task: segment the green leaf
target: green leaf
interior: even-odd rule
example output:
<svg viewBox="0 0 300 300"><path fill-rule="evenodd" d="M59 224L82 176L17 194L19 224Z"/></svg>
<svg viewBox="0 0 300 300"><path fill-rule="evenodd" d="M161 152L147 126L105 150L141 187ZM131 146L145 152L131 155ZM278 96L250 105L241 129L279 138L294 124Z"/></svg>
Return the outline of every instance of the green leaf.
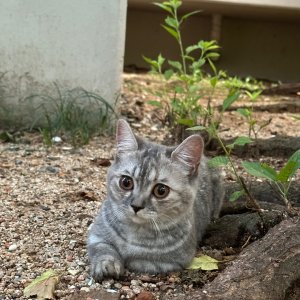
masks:
<svg viewBox="0 0 300 300"><path fill-rule="evenodd" d="M59 276L54 270L50 269L32 281L24 290L24 296L27 297L35 296L36 295L38 299L55 299L54 292L55 286L56 284L59 280Z"/></svg>
<svg viewBox="0 0 300 300"><path fill-rule="evenodd" d="M182 71L182 64L180 62L176 61L174 61L168 60L169 65L180 71Z"/></svg>
<svg viewBox="0 0 300 300"><path fill-rule="evenodd" d="M180 23L181 23L187 19L191 16L198 13L202 12L202 10L196 10L198 11L194 11L186 14L182 16L181 21L180 19Z"/></svg>
<svg viewBox="0 0 300 300"><path fill-rule="evenodd" d="M212 62L208 57L207 60L211 68L216 75L217 72L216 67L215 66L213 62Z"/></svg>
<svg viewBox="0 0 300 300"><path fill-rule="evenodd" d="M222 109L222 113L223 112L227 109L239 98L240 94L239 92L232 92L234 93L230 93L227 98L223 101Z"/></svg>
<svg viewBox="0 0 300 300"><path fill-rule="evenodd" d="M237 199L244 195L245 195L245 191L243 190L239 191L237 191L232 193L230 196L229 201L232 202L236 201Z"/></svg>
<svg viewBox="0 0 300 300"><path fill-rule="evenodd" d="M238 108L236 111L241 115L245 117L246 118L248 118L251 114L252 113L248 110L250 109L244 108Z"/></svg>
<svg viewBox="0 0 300 300"><path fill-rule="evenodd" d="M168 6L162 3L152 3L155 5L172 14L172 10L171 7Z"/></svg>
<svg viewBox="0 0 300 300"><path fill-rule="evenodd" d="M172 28L165 25L161 25L164 29L178 41L179 40L179 36L177 32L173 29Z"/></svg>
<svg viewBox="0 0 300 300"><path fill-rule="evenodd" d="M178 21L176 19L169 16L165 19L166 24L171 27L175 29L177 29L179 24L178 25Z"/></svg>
<svg viewBox="0 0 300 300"><path fill-rule="evenodd" d="M229 163L229 159L225 156L217 156L213 158L212 158L208 161L208 165L211 167L214 167L225 166Z"/></svg>
<svg viewBox="0 0 300 300"><path fill-rule="evenodd" d="M276 178L276 180L284 183L288 181L295 173L297 169L295 168L296 166L296 162L291 160L292 161L288 161L286 165L282 168Z"/></svg>
<svg viewBox="0 0 300 300"><path fill-rule="evenodd" d="M162 106L161 102L155 100L154 100L147 101L148 104L154 106L161 108Z"/></svg>
<svg viewBox="0 0 300 300"><path fill-rule="evenodd" d="M165 71L164 73L164 77L167 81L168 80L173 76L174 72L172 69L169 69Z"/></svg>
<svg viewBox="0 0 300 300"><path fill-rule="evenodd" d="M160 65L158 66L162 66L165 61L165 59L160 53L158 56L157 63Z"/></svg>
<svg viewBox="0 0 300 300"><path fill-rule="evenodd" d="M178 119L177 122L179 124L188 126L192 126L194 125L194 121L191 119Z"/></svg>
<svg viewBox="0 0 300 300"><path fill-rule="evenodd" d="M205 126L197 125L199 126L195 126L187 129L185 130L194 131L204 130L207 128Z"/></svg>
<svg viewBox="0 0 300 300"><path fill-rule="evenodd" d="M292 155L289 159L288 161L295 161L296 163L296 164L295 168L299 169L300 167L300 149L298 150L293 154Z"/></svg>
<svg viewBox="0 0 300 300"><path fill-rule="evenodd" d="M218 76L215 76L210 79L210 83L213 88L215 88L216 84L217 86L218 80Z"/></svg>
<svg viewBox="0 0 300 300"><path fill-rule="evenodd" d="M190 85L189 87L189 91L191 92L195 92L201 89L201 87L199 85L195 84L194 85Z"/></svg>
<svg viewBox="0 0 300 300"><path fill-rule="evenodd" d="M211 52L209 53L208 53L205 55L207 59L208 58L219 58L220 56L220 54L215 52Z"/></svg>
<svg viewBox="0 0 300 300"><path fill-rule="evenodd" d="M192 68L193 70L197 70L201 68L205 63L205 59L200 59L198 60L193 62L192 64Z"/></svg>
<svg viewBox="0 0 300 300"><path fill-rule="evenodd" d="M261 178L265 178L272 181L276 181L277 174L275 170L269 166L265 164L260 164L256 162L249 162L245 161L241 163L244 168L250 175Z"/></svg>
<svg viewBox="0 0 300 300"><path fill-rule="evenodd" d="M260 94L262 93L262 90L259 90L251 92L246 90L245 92L248 96L252 102L255 102Z"/></svg>
<svg viewBox="0 0 300 300"><path fill-rule="evenodd" d="M176 86L175 88L175 92L181 94L179 93L184 93L184 88L180 86Z"/></svg>
<svg viewBox="0 0 300 300"><path fill-rule="evenodd" d="M199 269L207 271L216 270L218 269L218 265L217 264L219 261L211 257L206 255L203 255L199 257L194 257L191 263L187 269L193 269L191 270Z"/></svg>
<svg viewBox="0 0 300 300"><path fill-rule="evenodd" d="M252 143L252 139L248 137L244 136L241 136L237 138L236 139L232 144L228 145L229 148L235 148L233 147L237 145L239 146L243 146L247 144Z"/></svg>
<svg viewBox="0 0 300 300"><path fill-rule="evenodd" d="M186 54L188 54L195 50L199 49L199 46L197 45L192 45L188 47L187 47L185 51L186 51Z"/></svg>
<svg viewBox="0 0 300 300"><path fill-rule="evenodd" d="M145 56L142 56L144 60L154 68L154 70L158 71L159 70L159 66L158 62L149 58Z"/></svg>

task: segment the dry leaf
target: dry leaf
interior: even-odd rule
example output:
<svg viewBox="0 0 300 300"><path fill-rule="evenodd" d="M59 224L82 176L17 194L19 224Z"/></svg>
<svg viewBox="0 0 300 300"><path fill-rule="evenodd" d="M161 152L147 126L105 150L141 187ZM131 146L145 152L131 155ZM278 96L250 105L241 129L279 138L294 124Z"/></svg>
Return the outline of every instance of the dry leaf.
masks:
<svg viewBox="0 0 300 300"><path fill-rule="evenodd" d="M218 264L217 266L218 260L206 255L203 255L199 257L194 257L190 265L187 269L199 269L207 271L216 270L218 269Z"/></svg>
<svg viewBox="0 0 300 300"><path fill-rule="evenodd" d="M94 164L98 166L107 167L109 167L111 164L110 160L106 158L94 158L90 161Z"/></svg>
<svg viewBox="0 0 300 300"><path fill-rule="evenodd" d="M88 192L84 191L79 191L78 194L79 197L85 200L92 201L96 201L98 200L96 196L93 192L87 191Z"/></svg>
<svg viewBox="0 0 300 300"><path fill-rule="evenodd" d="M54 270L50 269L39 276L30 283L24 290L24 296L28 297L36 295L38 300L50 299L54 299L55 298L54 293L56 283L59 281L59 276Z"/></svg>

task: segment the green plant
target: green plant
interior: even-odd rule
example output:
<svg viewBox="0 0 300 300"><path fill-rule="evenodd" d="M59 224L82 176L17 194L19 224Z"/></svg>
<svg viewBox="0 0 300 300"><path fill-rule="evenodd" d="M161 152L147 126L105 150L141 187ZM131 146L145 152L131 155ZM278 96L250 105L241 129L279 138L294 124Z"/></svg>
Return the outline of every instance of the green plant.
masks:
<svg viewBox="0 0 300 300"><path fill-rule="evenodd" d="M258 90L262 90L263 88L263 84L261 81L257 81L256 79L249 76L244 79L241 79L236 76L232 77L230 77L228 76L225 81L224 84L228 89L249 90L247 91L254 92Z"/></svg>
<svg viewBox="0 0 300 300"><path fill-rule="evenodd" d="M245 92L251 102L251 107L249 108L239 108L238 107L237 112L245 118L248 124L249 128L248 132L248 136L251 137L253 133L253 135L256 140L258 137L258 133L264 128L270 124L272 120L272 118L268 118L270 119L262 122L259 122L254 116L253 111L254 113L254 103L255 103L262 92L262 90L250 91L245 90Z"/></svg>
<svg viewBox="0 0 300 300"><path fill-rule="evenodd" d="M53 96L47 95L33 95L25 99L28 101L32 101L36 100L40 104L36 107L35 112L38 116L32 124L31 129L38 127L43 137L43 141L48 146L52 144L52 138L55 136L63 136L70 140L73 146L76 146L88 143L88 142L92 135L109 130L111 126L111 119L115 114L112 106L98 94L79 88L63 91L56 82L55 85L57 95Z"/></svg>
<svg viewBox="0 0 300 300"><path fill-rule="evenodd" d="M300 167L300 150L297 150L288 160L286 164L278 172L273 168L265 163L251 162L243 162L242 164L245 170L251 175L260 178L265 178L274 189L285 204L290 210L291 205L288 199L288 195L289 189L291 185L293 176L297 173L296 172Z"/></svg>
<svg viewBox="0 0 300 300"><path fill-rule="evenodd" d="M144 56L144 60L151 66L151 72L159 76L161 80L168 82L173 78L173 84L167 85L160 91L155 93L160 101L151 101L150 104L155 105L160 108L165 112L165 118L168 122L171 128L178 125L185 127L195 126L199 121L200 117L202 123L210 122L211 107L210 103L212 94L220 78L226 75L224 72L217 72L214 62L219 56L218 50L219 48L215 41L200 41L196 44L184 47L182 39L181 30L182 24L191 16L199 12L198 10L184 15L181 17L178 16L178 8L182 5L182 1L176 0L170 0L159 3L153 3L168 13L162 26L176 41L178 45L180 56L180 61L167 60L160 53L156 59L151 59ZM213 74L209 81L212 87L206 107L200 103L202 97L199 83L203 80L205 72L204 71L205 66L209 66ZM167 61L168 66L164 66Z"/></svg>
<svg viewBox="0 0 300 300"><path fill-rule="evenodd" d="M234 176L236 180L240 187L240 189L230 195L229 201L233 202L237 200L240 196L246 196L249 206L255 210L260 211L260 207L258 203L255 199L250 192L243 179L237 167L233 161L231 156L231 152L235 146L242 146L250 143L253 141L249 137L245 137L241 136L235 139L233 143L229 145L225 145L220 136L217 128L213 123L207 128L201 126L197 126L187 129L190 130L204 130L202 129L208 130L210 135L217 140L224 153L225 154L221 156L217 156L209 160L209 165L213 167L221 167L219 166L227 167ZM223 101L223 109L230 104L229 97Z"/></svg>

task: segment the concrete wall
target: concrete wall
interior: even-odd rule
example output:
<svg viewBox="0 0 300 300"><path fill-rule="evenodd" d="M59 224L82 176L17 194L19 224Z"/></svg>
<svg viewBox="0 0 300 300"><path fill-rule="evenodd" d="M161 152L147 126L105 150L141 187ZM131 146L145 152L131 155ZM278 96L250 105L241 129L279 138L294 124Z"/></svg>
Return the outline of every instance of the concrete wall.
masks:
<svg viewBox="0 0 300 300"><path fill-rule="evenodd" d="M33 0L0 0L0 72L6 73L2 79L5 83L6 91L15 96L10 98L10 105L14 101L20 101L16 104L21 105L20 99L38 92L51 90L53 81L57 82L64 88L70 88L81 87L89 91L97 92L110 102L113 103L120 90L124 50L127 0L91 0L87 1L75 0L53 0L49 1Z"/></svg>
<svg viewBox="0 0 300 300"><path fill-rule="evenodd" d="M212 25L213 16L217 13L222 16L219 37L219 43L222 48L221 57L218 64L219 68L226 70L232 75L246 76L250 75L262 79L289 81L300 81L300 61L299 57L300 49L300 10L282 9L278 6L283 5L283 1L278 0L272 3L277 7L261 7L266 2L262 1L260 7L254 6L237 6L220 6L206 7L203 13L192 17L185 25L183 29L184 43L188 45L201 39L214 39ZM164 30L161 26L166 15L159 10L149 6L138 6L137 2L130 0L127 21L125 60L125 66L134 65L145 69L147 65L141 58L142 54L155 58L159 52L173 60L178 52L177 44ZM219 2L240 4L245 2L249 5L250 1L201 1L191 1L183 2L193 4L192 9L201 9L202 2L208 4ZM144 4L149 4L148 0L142 0ZM296 3L292 1L288 2L289 6ZM188 4L184 9L190 11ZM300 8L300 1L297 1L298 5Z"/></svg>

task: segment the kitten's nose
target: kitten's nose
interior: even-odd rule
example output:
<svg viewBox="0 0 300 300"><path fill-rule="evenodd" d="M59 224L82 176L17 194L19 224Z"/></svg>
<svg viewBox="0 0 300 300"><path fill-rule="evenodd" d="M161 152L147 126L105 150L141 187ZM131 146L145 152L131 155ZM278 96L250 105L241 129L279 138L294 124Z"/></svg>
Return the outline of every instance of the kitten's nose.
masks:
<svg viewBox="0 0 300 300"><path fill-rule="evenodd" d="M142 207L134 205L131 204L131 206L136 214L138 211L139 211L145 207Z"/></svg>

